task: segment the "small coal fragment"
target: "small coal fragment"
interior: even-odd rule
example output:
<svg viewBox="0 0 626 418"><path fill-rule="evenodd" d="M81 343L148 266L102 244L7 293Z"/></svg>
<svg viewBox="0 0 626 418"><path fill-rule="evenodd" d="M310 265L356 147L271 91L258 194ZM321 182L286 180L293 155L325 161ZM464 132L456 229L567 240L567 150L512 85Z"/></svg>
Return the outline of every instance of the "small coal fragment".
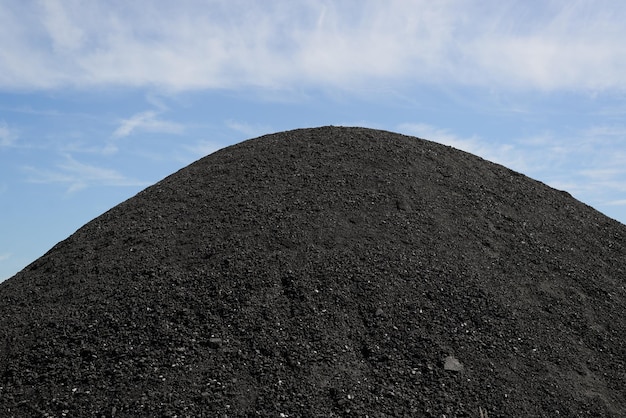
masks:
<svg viewBox="0 0 626 418"><path fill-rule="evenodd" d="M444 370L450 371L459 372L464 370L464 366L460 363L460 361L453 356L447 356L444 361Z"/></svg>

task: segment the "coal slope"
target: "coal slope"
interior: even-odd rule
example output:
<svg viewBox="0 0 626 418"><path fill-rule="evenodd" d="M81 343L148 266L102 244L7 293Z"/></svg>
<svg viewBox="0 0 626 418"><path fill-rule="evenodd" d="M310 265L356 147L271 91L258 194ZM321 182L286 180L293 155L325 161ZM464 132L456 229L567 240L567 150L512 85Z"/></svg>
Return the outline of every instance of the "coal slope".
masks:
<svg viewBox="0 0 626 418"><path fill-rule="evenodd" d="M192 164L94 219L11 279L0 284L0 416L207 417L626 417L626 227L562 192L473 155L418 138L363 128L323 127L272 134L225 148Z"/></svg>

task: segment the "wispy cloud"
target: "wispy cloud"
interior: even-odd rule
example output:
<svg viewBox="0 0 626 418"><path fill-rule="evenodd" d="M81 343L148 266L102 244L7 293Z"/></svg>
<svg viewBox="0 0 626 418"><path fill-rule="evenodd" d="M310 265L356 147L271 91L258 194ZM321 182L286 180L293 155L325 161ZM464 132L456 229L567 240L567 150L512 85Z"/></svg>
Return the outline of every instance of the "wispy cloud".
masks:
<svg viewBox="0 0 626 418"><path fill-rule="evenodd" d="M401 132L454 147L471 153L478 154L483 147L476 136L473 136L469 138L461 138L456 134L447 129L437 127L426 123L419 122L417 123L405 123L398 125L397 129Z"/></svg>
<svg viewBox="0 0 626 418"><path fill-rule="evenodd" d="M4 121L0 121L0 147L7 147L13 145L17 138L17 134L11 129L9 127Z"/></svg>
<svg viewBox="0 0 626 418"><path fill-rule="evenodd" d="M63 5L63 2L52 0L45 0L40 3L45 17L42 21L44 27L49 35L52 42L53 50L57 52L65 52L78 50L81 48L84 38L84 32L81 27L75 23L70 15L70 8L66 8L68 4Z"/></svg>
<svg viewBox="0 0 626 418"><path fill-rule="evenodd" d="M272 129L266 125L250 124L246 122L241 122L233 120L226 120L225 123L227 127L235 131L243 134L249 137L255 137L270 133L272 132Z"/></svg>
<svg viewBox="0 0 626 418"><path fill-rule="evenodd" d="M54 183L67 185L67 193L73 193L88 187L95 186L146 186L151 183L130 178L125 176L116 170L83 163L76 160L70 155L66 155L65 160L57 164L54 169L42 169L28 166L23 169L31 175L27 178L27 182L36 183L50 184Z"/></svg>
<svg viewBox="0 0 626 418"><path fill-rule="evenodd" d="M613 7L610 1L579 1L564 3L548 3L537 20L531 10L533 5L524 2L526 17L519 29L507 34L501 29L508 27L511 20L510 14L505 15L494 35L505 35L480 39L481 43L476 43L471 51L495 77L510 77L522 87L530 83L546 89L564 88L598 90L614 88L624 89L626 80L620 73L619 68L626 63L626 45L618 40L626 32L620 21L626 14L625 4ZM509 13L515 13L519 11L514 8Z"/></svg>
<svg viewBox="0 0 626 418"><path fill-rule="evenodd" d="M4 254L0 254L0 262L10 259L12 256L12 254L10 253L2 253Z"/></svg>
<svg viewBox="0 0 626 418"><path fill-rule="evenodd" d="M137 114L128 119L122 120L118 128L113 133L113 138L120 138L128 136L135 131L141 131L165 133L180 134L184 131L184 126L174 122L158 119L158 113L154 111L146 111Z"/></svg>
<svg viewBox="0 0 626 418"><path fill-rule="evenodd" d="M104 85L151 86L177 90L255 86L286 88L310 84L337 87L369 86L375 80L426 83L452 83L493 87L515 88L593 90L626 89L626 25L626 4L608 0L565 2L491 2L456 0L435 2L428 0L367 0L335 2L313 0L261 2L239 0L203 2L187 1L174 5L169 1L97 2L48 0L40 2L16 2L5 5L0 13L0 88L56 88L70 85L81 87Z"/></svg>

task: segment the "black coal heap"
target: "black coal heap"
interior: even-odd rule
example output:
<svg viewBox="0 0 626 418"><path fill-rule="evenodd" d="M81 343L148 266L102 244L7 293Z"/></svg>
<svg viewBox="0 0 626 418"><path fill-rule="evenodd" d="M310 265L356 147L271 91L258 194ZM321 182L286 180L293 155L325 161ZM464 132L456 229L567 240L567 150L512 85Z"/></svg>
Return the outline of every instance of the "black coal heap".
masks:
<svg viewBox="0 0 626 418"><path fill-rule="evenodd" d="M0 287L0 417L52 416L289 417L531 417L625 417L626 405L626 227L561 192L508 169L449 147L400 134L360 128L323 127L272 134L231 146L191 164L92 221Z"/></svg>

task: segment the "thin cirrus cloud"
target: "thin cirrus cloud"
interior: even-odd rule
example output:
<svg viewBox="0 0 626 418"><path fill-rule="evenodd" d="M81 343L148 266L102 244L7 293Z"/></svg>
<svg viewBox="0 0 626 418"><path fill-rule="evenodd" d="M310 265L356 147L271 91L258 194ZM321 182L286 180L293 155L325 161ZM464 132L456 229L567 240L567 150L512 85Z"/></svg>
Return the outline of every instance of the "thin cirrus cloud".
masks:
<svg viewBox="0 0 626 418"><path fill-rule="evenodd" d="M113 138L122 138L130 135L135 131L142 131L179 134L184 131L184 126L174 122L158 119L158 113L154 111L146 111L137 114L128 119L123 120L118 127L113 133Z"/></svg>
<svg viewBox="0 0 626 418"><path fill-rule="evenodd" d="M257 137L272 132L272 128L266 125L255 124L229 119L224 121L224 125L231 130L243 135L247 138ZM198 140L191 144L185 145L183 147L187 152L191 153L191 158L203 157L212 153L222 148L224 144L213 140ZM190 155L186 155L179 158L180 161L188 164L190 159Z"/></svg>
<svg viewBox="0 0 626 418"><path fill-rule="evenodd" d="M90 186L148 186L150 182L146 182L126 177L116 170L83 163L76 160L70 155L66 155L64 161L56 165L54 169L41 169L33 167L27 167L23 168L31 175L26 180L31 183L55 184L62 184L67 186L67 193L73 193Z"/></svg>
<svg viewBox="0 0 626 418"><path fill-rule="evenodd" d="M255 86L277 88L310 85L348 88L366 85L373 80L392 80L417 83L452 83L482 87L591 90L626 89L626 25L626 3L606 0L563 2L552 2L455 0L434 2L425 0L391 0L387 2L368 0L337 2L315 0L259 2L246 0L208 1L189 0L173 3L168 1L98 2L48 0L40 2L16 2L4 5L0 14L0 87L12 89L58 88L67 86L86 87L103 85L148 86L177 90Z"/></svg>
<svg viewBox="0 0 626 418"><path fill-rule="evenodd" d="M7 147L13 145L17 138L17 134L11 129L9 127L4 121L0 121L0 147Z"/></svg>
<svg viewBox="0 0 626 418"><path fill-rule="evenodd" d="M255 137L270 133L272 132L272 128L266 125L251 124L247 122L242 122L230 119L225 121L225 125L232 130L243 134L249 137Z"/></svg>

